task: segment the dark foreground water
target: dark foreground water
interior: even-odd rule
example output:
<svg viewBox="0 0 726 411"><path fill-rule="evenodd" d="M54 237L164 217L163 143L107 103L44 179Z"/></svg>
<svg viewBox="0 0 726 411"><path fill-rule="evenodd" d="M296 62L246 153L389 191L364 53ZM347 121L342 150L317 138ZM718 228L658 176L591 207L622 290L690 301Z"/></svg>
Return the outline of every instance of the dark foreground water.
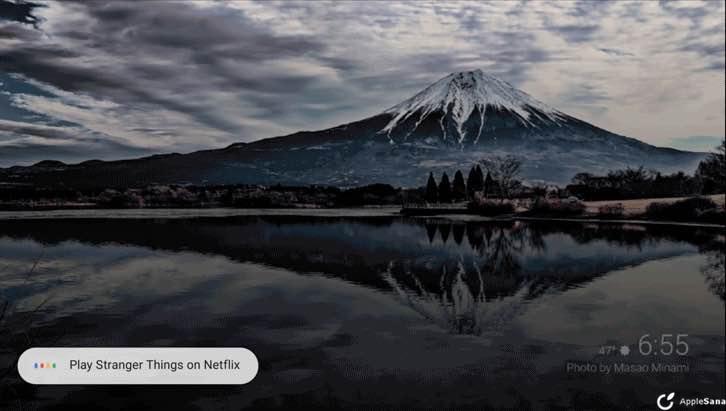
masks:
<svg viewBox="0 0 726 411"><path fill-rule="evenodd" d="M654 409L657 395L676 391L679 397L724 397L724 229L652 226L510 223L465 223L389 217L348 219L281 216L228 218L0 221L0 400L0 409L129 409L193 410L288 409ZM244 346L257 353L261 372L249 385L229 387L129 387L31 386L20 381L14 366L18 353L31 346ZM652 354L644 355L638 343L646 333L645 341L682 341L670 355L667 345L654 344ZM645 365L648 371L626 372L622 365ZM626 344L628 356L619 350Z"/></svg>

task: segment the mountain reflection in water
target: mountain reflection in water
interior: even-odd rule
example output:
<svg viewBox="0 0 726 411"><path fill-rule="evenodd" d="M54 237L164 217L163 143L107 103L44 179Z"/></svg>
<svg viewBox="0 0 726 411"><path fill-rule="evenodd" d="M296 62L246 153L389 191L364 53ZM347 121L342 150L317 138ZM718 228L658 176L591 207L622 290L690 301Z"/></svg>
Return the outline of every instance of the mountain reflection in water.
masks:
<svg viewBox="0 0 726 411"><path fill-rule="evenodd" d="M611 341L634 344L643 332L682 332L694 335L692 384L723 391L724 230L682 227L568 223L465 222L430 219L267 216L249 217L170 219L91 219L0 221L0 309L7 303L0 371L5 388L0 401L33 403L44 398L58 409L91 404L105 393L81 387L28 387L2 373L31 335L31 345L248 346L260 356L263 369L252 384L229 391L209 389L187 390L169 401L179 409L218 409L220 397L228 408L343 408L388 407L473 409L506 407L522 409L617 407L626 404L651 404L649 396L670 387L679 375L659 380L628 377L603 387L599 375L573 381L562 368L568 359L591 360L596 346ZM158 387L133 391L151 404L161 404ZM10 324L30 324L26 329L6 327ZM119 408L136 403L120 399Z"/></svg>

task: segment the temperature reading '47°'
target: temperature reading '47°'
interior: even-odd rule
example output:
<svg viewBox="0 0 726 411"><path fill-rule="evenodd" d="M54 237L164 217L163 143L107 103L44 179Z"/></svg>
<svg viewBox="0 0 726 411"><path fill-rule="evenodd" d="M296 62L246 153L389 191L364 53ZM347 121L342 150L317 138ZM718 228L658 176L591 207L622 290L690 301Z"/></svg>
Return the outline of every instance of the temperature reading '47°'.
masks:
<svg viewBox="0 0 726 411"><path fill-rule="evenodd" d="M630 350L629 346L625 345L619 346L621 345L601 345L598 351L598 355L606 356L619 354L623 356L627 356L630 354Z"/></svg>
<svg viewBox="0 0 726 411"><path fill-rule="evenodd" d="M598 355L601 355L608 356L618 351L620 347L615 345L601 345L598 351Z"/></svg>

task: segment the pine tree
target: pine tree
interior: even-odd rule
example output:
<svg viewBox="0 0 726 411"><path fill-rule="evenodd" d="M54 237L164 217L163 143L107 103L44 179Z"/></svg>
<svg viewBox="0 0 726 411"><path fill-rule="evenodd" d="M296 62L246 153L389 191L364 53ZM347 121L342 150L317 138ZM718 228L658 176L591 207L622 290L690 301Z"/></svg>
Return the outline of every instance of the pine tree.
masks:
<svg viewBox="0 0 726 411"><path fill-rule="evenodd" d="M484 187L483 189L484 193L484 197L486 198L494 194L493 192L494 186L494 181L491 176L491 172L487 172L484 182Z"/></svg>
<svg viewBox="0 0 726 411"><path fill-rule="evenodd" d="M452 194L451 185L447 174L443 173L438 189L439 199L440 202L447 203L451 202Z"/></svg>
<svg viewBox="0 0 726 411"><path fill-rule="evenodd" d="M469 173L467 181L467 190L469 198L473 198L475 193L483 190L484 186L484 177L481 168L477 165L476 167L472 167Z"/></svg>
<svg viewBox="0 0 726 411"><path fill-rule="evenodd" d="M467 194L467 198L472 199L474 193L472 189L472 183L474 183L476 171L475 173L475 168L476 167L472 166L468 174L467 181L466 179Z"/></svg>
<svg viewBox="0 0 726 411"><path fill-rule="evenodd" d="M427 184L426 188L425 197L426 202L436 202L438 198L438 189L437 184L433 175L433 173L430 173Z"/></svg>
<svg viewBox="0 0 726 411"><path fill-rule="evenodd" d="M452 196L455 201L462 201L467 197L466 187L462 172L459 170L456 171L453 183L452 192Z"/></svg>

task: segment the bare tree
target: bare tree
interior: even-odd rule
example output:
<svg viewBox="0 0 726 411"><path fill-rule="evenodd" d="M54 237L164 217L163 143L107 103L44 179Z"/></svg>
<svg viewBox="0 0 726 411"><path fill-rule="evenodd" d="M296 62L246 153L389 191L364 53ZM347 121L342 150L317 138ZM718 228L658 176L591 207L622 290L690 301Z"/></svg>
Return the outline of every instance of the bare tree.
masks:
<svg viewBox="0 0 726 411"><path fill-rule="evenodd" d="M514 190L521 184L518 179L521 169L521 161L513 156L500 157L496 156L480 160L481 165L491 176L500 192L502 199L510 199Z"/></svg>
<svg viewBox="0 0 726 411"><path fill-rule="evenodd" d="M726 142L722 142L717 148L715 153L711 153L707 158L701 161L696 172L696 176L702 180L703 184L703 190L704 194L719 193L723 193L726 186Z"/></svg>

